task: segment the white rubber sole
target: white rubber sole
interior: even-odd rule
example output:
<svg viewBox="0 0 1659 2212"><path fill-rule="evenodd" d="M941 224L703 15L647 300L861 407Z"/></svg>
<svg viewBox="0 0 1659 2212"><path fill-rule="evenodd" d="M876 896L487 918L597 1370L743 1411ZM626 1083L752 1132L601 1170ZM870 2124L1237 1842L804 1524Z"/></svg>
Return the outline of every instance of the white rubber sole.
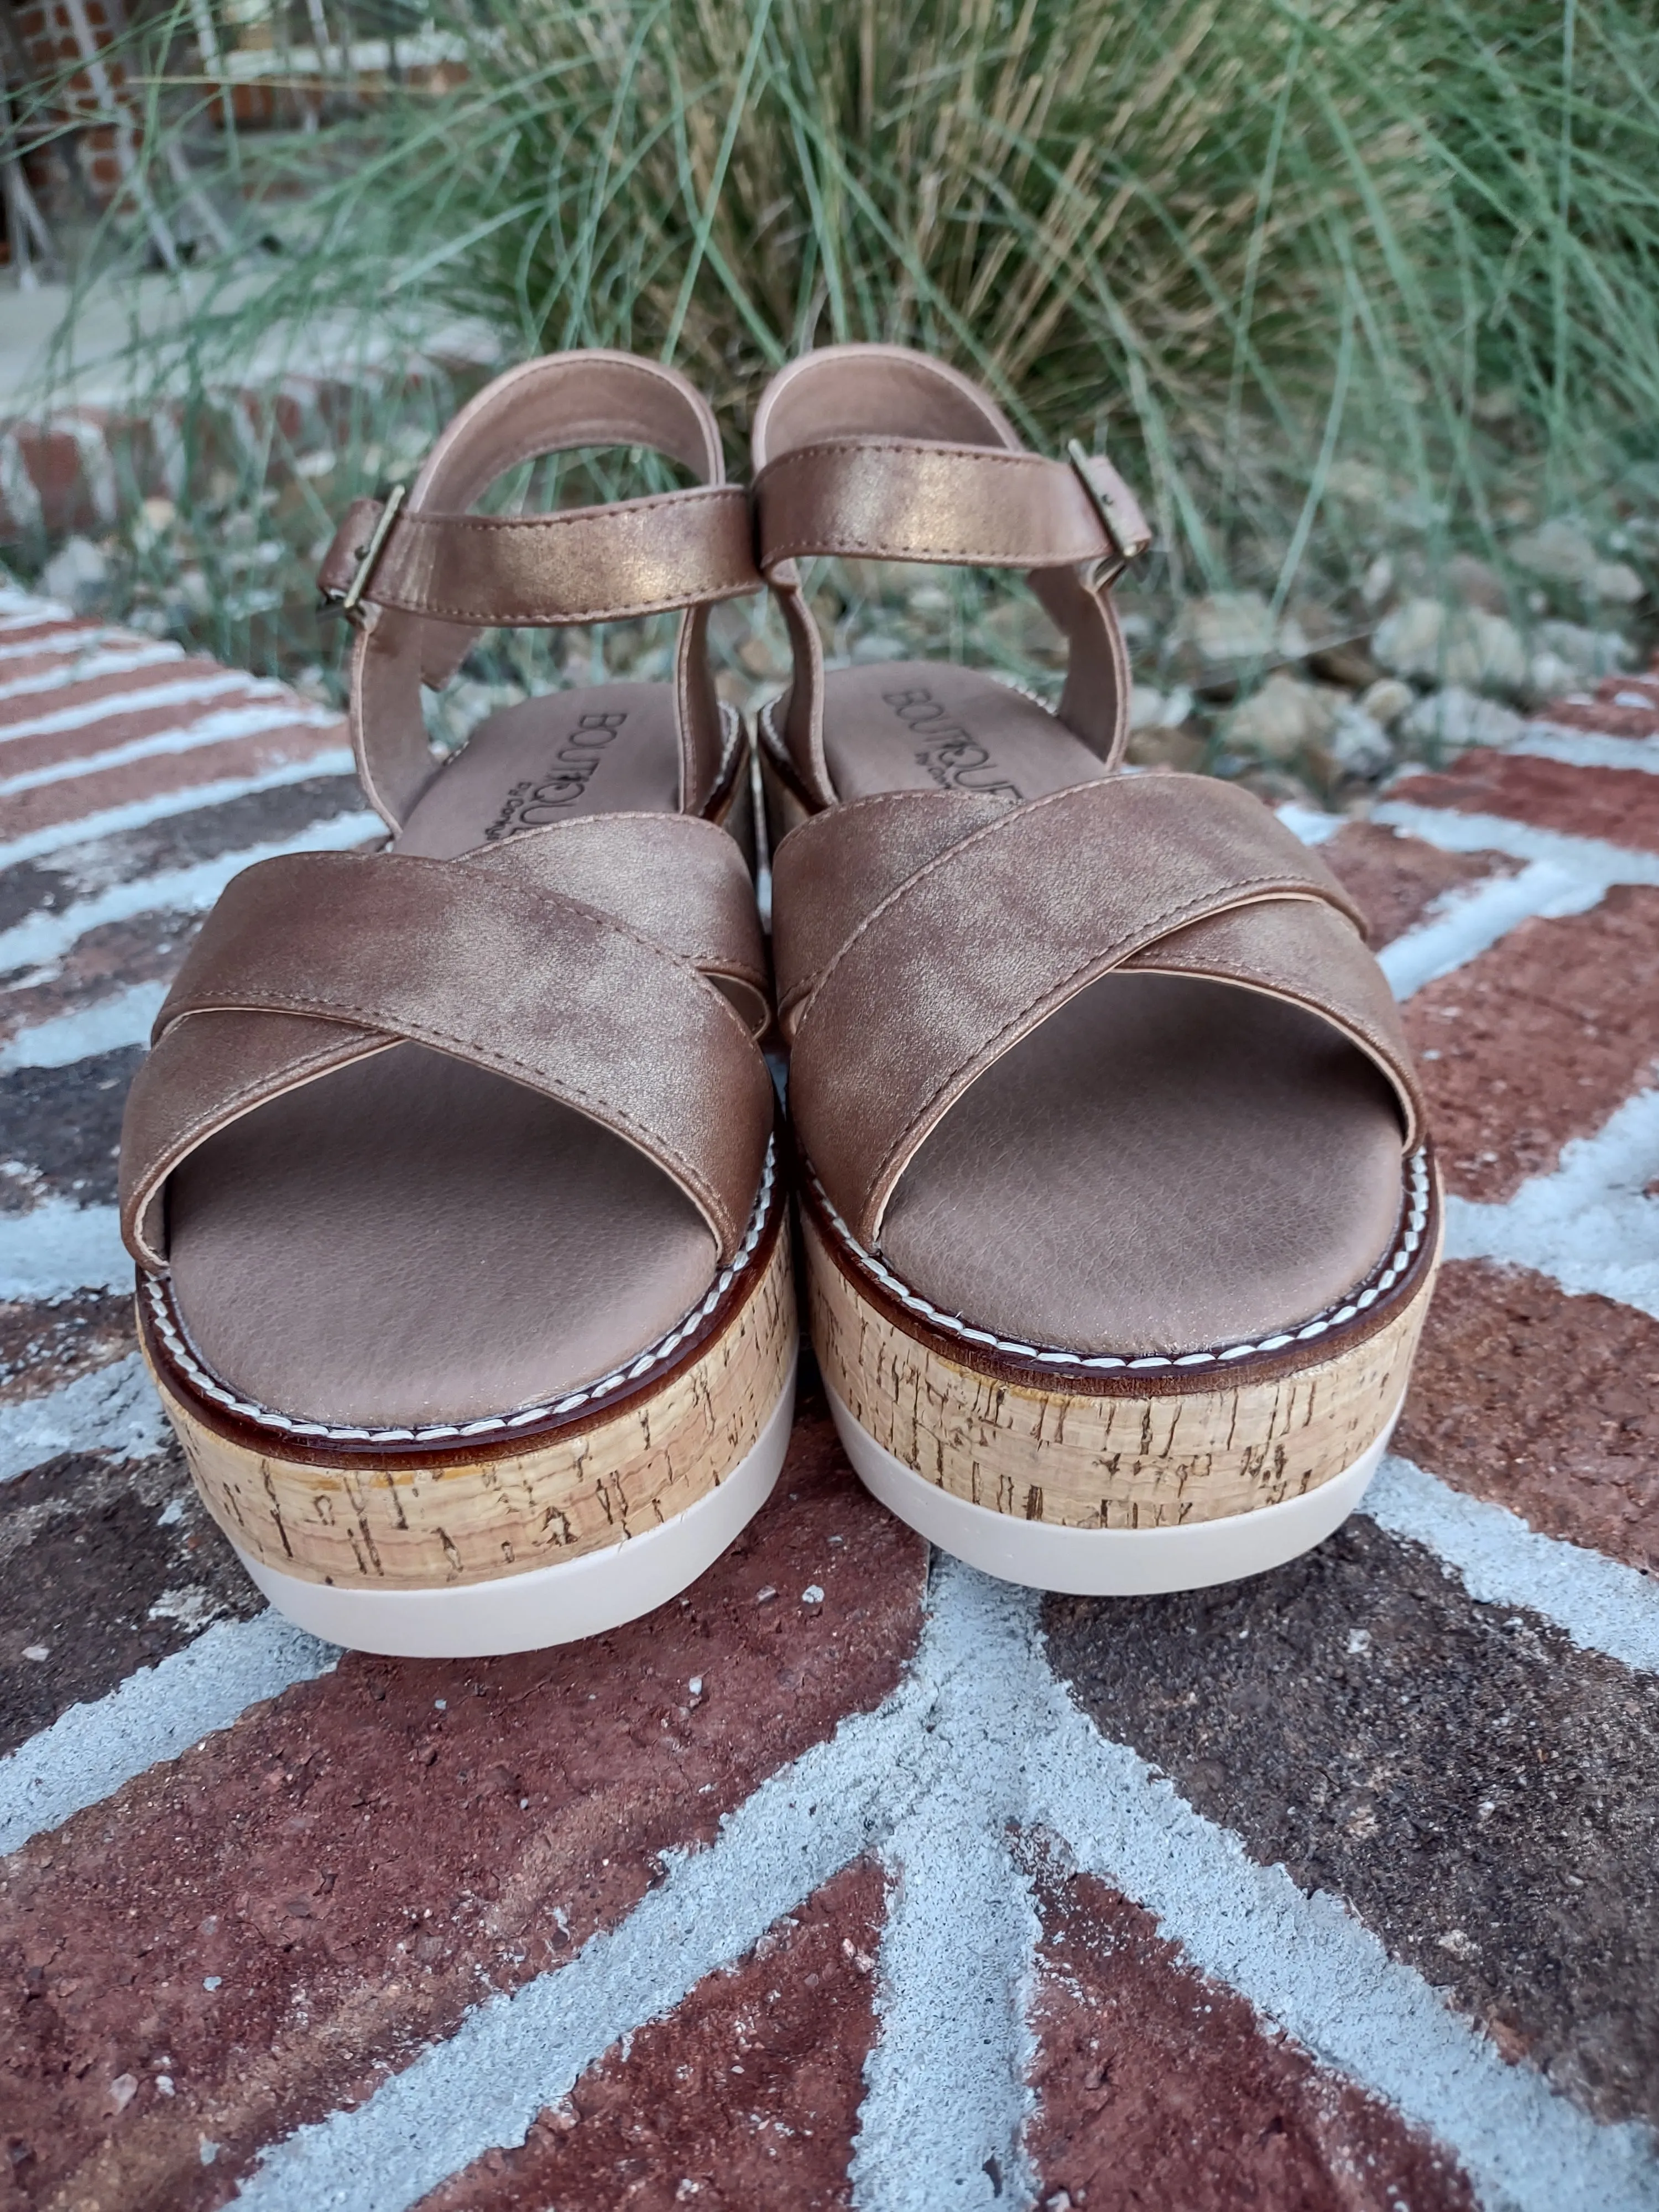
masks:
<svg viewBox="0 0 1659 2212"><path fill-rule="evenodd" d="M1258 1574L1285 1564L1325 1540L1358 1506L1386 1449L1399 1408L1366 1452L1342 1472L1302 1497L1228 1517L1182 1526L1136 1529L1089 1529L1026 1521L974 1504L927 1481L874 1439L826 1383L832 1414L843 1447L862 1481L888 1509L935 1545L989 1575L1031 1588L1078 1595L1148 1595L1203 1588Z"/></svg>
<svg viewBox="0 0 1659 2212"><path fill-rule="evenodd" d="M490 1656L548 1647L601 1634L649 1612L681 1593L720 1556L770 1497L787 1451L793 1422L796 1370L793 1361L783 1389L753 1447L714 1491L671 1520L605 1549L520 1574L448 1588L381 1590L343 1588L289 1577L238 1551L245 1569L274 1607L298 1626L332 1644L380 1655L422 1658Z"/></svg>

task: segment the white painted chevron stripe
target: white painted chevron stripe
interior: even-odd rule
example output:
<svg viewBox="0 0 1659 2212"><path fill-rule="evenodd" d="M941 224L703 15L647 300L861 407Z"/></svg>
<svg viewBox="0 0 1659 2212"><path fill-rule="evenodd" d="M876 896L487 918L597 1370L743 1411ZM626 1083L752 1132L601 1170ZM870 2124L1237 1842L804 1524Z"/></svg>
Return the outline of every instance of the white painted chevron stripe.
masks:
<svg viewBox="0 0 1659 2212"><path fill-rule="evenodd" d="M1529 1180L1505 1203L1477 1202L1452 1195L1446 1200L1446 1255L1456 1259L1482 1259L1529 1267L1553 1279L1571 1294L1597 1293L1659 1318L1659 1199L1645 1194L1659 1178L1659 1090L1646 1090L1626 1100L1595 1135L1565 1145L1557 1170Z"/></svg>
<svg viewBox="0 0 1659 2212"><path fill-rule="evenodd" d="M0 845L0 870L70 848L92 846L104 839L146 826L159 820L218 805L240 798L313 779L352 773L355 763L349 747L335 747L300 760L284 763L250 776L227 778L173 788L133 801L42 827ZM384 825L374 817L374 828L384 832Z"/></svg>
<svg viewBox="0 0 1659 2212"><path fill-rule="evenodd" d="M100 1701L70 1707L52 1725L0 1761L0 1851L13 1851L35 1833L59 1826L76 1813L100 1802L161 1760L176 1758L202 1737L228 1726L251 1705L332 1668L340 1655L268 1611L249 1620L216 1623L182 1650L132 1675Z"/></svg>
<svg viewBox="0 0 1659 2212"><path fill-rule="evenodd" d="M0 726L0 746L29 737L53 735L95 726L99 722L135 714L201 702L234 691L251 697L282 696L285 687L228 671L210 676L194 677L112 694Z"/></svg>
<svg viewBox="0 0 1659 2212"><path fill-rule="evenodd" d="M289 696L267 704L236 707L203 715L190 724L127 740L86 756L48 763L0 779L0 798L110 771L146 759L191 752L210 745L277 731L306 732L331 729L338 719L331 713Z"/></svg>
<svg viewBox="0 0 1659 2212"><path fill-rule="evenodd" d="M862 2212L931 2212L942 2204L992 2211L1008 2182L1012 2202L1030 2202L1021 2139L1027 2106L1024 1985L1036 1924L1030 1895L1002 1841L1009 1826L1047 1825L1068 1844L1077 1863L1145 1904L1196 1967L1229 1984L1321 2058L1386 2099L1462 2162L1485 2202L1518 2212L1632 2212L1655 2204L1659 2177L1645 2130L1595 2124L1527 2067L1506 2065L1492 2043L1331 1899L1304 1896L1282 1869L1254 1863L1234 1835L1197 1814L1132 1750L1103 1739L1052 1674L1042 1649L1035 1597L939 1559L923 1645L908 1682L879 1713L857 1717L756 1791L708 1850L671 1855L666 1878L617 1929L591 1939L572 1962L486 2004L356 2107L302 2129L266 2151L236 2200L262 2211L399 2212L487 2149L522 2142L530 2121L629 2030L672 2009L704 1975L744 1954L773 1920L864 1850L879 1850L892 1865L896 1893L880 1958L880 2021L851 2172Z"/></svg>
<svg viewBox="0 0 1659 2212"><path fill-rule="evenodd" d="M73 657L65 656L58 666L23 678L0 682L0 702L40 694L161 664L175 663L184 658L183 648L168 641L134 640L130 645L123 642L89 651L85 638L77 641L82 650ZM10 653L18 654L31 648L12 647ZM0 658L6 657L9 649L0 647ZM36 647L33 650L42 653L46 648Z"/></svg>
<svg viewBox="0 0 1659 2212"><path fill-rule="evenodd" d="M261 860L289 852L346 849L386 832L380 817L366 811L330 818L289 836L190 866L111 884L63 908L38 910L0 933L0 974L21 969L41 969L60 959L89 930L149 912L200 912L210 905L234 874ZM306 764L305 773L325 773L321 761Z"/></svg>
<svg viewBox="0 0 1659 2212"><path fill-rule="evenodd" d="M1510 1510L1462 1492L1399 1455L1389 1455L1359 1509L1389 1532L1422 1545L1455 1571L1476 1601L1524 1607L1564 1630L1576 1644L1606 1655L1634 1669L1659 1673L1659 1582L1593 1550L1540 1534Z"/></svg>

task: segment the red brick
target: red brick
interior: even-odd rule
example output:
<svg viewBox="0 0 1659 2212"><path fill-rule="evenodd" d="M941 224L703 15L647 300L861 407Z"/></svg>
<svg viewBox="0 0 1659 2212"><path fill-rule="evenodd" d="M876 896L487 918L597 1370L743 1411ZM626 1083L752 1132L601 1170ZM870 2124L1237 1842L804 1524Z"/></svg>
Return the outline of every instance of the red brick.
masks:
<svg viewBox="0 0 1659 2212"><path fill-rule="evenodd" d="M1180 2208L1180 2212L1232 2212L1244 2205L1297 2212L1473 2212L1475 2198L1465 2176L1449 2155L1382 2102L1328 2069L1255 2014L1244 1998L1195 1972L1150 1915L1094 1876L1048 1877L1038 1886L1043 1929L1034 2022L1040 2043L1033 2078L1037 2103L1027 2135L1041 2203L1066 2203L1085 2212L1146 2212L1146 2207Z"/></svg>
<svg viewBox="0 0 1659 2212"><path fill-rule="evenodd" d="M720 1818L772 1771L892 1690L919 1632L925 1547L854 1483L822 1412L799 1423L775 1503L687 1598L616 1634L569 1648L489 1662L395 1662L349 1656L334 1675L300 1687L7 1861L0 1905L0 1986L29 1995L3 2033L8 2133L27 2149L31 2196L119 2204L123 2212L187 2212L222 2201L261 2144L373 2087L378 2062L397 2065L486 1994L523 1983L627 1913L651 1884L661 1850L708 1842ZM147 2085L117 2122L106 2108L110 2082L129 2071ZM167 2100L149 2087L164 2054L178 2094ZM203 2135L223 2147L210 2172L198 2156ZM793 1595L814 1582L826 1597L806 1608Z"/></svg>
<svg viewBox="0 0 1659 2212"><path fill-rule="evenodd" d="M85 477L81 450L75 438L66 431L37 431L24 426L16 434L18 456L36 494L46 526L52 531L95 524L97 518Z"/></svg>
<svg viewBox="0 0 1659 2212"><path fill-rule="evenodd" d="M1381 948L1416 926L1440 897L1496 876L1516 872L1518 864L1497 853L1455 854L1445 852L1426 842L1370 822L1351 822L1318 849L1367 916L1373 947Z"/></svg>
<svg viewBox="0 0 1659 2212"><path fill-rule="evenodd" d="M1570 1296L1539 1274L1475 1261L1445 1265L1425 1328L1396 1442L1396 1449L1454 1486L1512 1510L1540 1532L1595 1549L1650 1573L1659 1573L1659 1492L1652 1477L1659 1450L1659 1322L1599 1296Z"/></svg>
<svg viewBox="0 0 1659 2212"><path fill-rule="evenodd" d="M423 2199L419 2212L544 2212L550 2205L665 2212L693 2201L701 2212L751 2212L768 2204L817 2212L850 2204L848 2172L863 2092L862 2067L874 2035L873 1956L884 1916L884 1875L867 1862L848 1869L773 1928L736 1971L709 1977L665 2020L644 2027L584 2075L560 2106L540 2116L523 2148L490 2153Z"/></svg>
<svg viewBox="0 0 1659 2212"><path fill-rule="evenodd" d="M1465 753L1444 773L1414 775L1389 787L1389 799L1417 805L1502 816L1553 830L1642 850L1659 850L1659 777L1640 770L1589 768L1533 756L1476 750Z"/></svg>
<svg viewBox="0 0 1659 2212"><path fill-rule="evenodd" d="M1659 733L1659 664L1643 674L1615 673L1596 682L1591 696L1552 702L1541 712L1547 721L1604 734L1642 738Z"/></svg>
<svg viewBox="0 0 1659 2212"><path fill-rule="evenodd" d="M273 769L313 757L340 745L343 736L340 726L296 724L183 751L154 755L115 767L98 768L14 794L5 801L6 833L15 837L173 792L187 792L220 781L256 777Z"/></svg>
<svg viewBox="0 0 1659 2212"><path fill-rule="evenodd" d="M1524 921L1470 964L1419 990L1404 1008L1407 1031L1419 1058L1443 1170L1450 1189L1472 1199L1502 1201L1527 1178L1554 1170L1564 1143L1592 1133L1647 1076L1659 1048L1659 888L1614 886L1596 907L1580 915Z"/></svg>
<svg viewBox="0 0 1659 2212"><path fill-rule="evenodd" d="M137 1346L131 1294L79 1291L49 1303L9 1302L0 1304L0 1404L31 1397L125 1356Z"/></svg>
<svg viewBox="0 0 1659 2212"><path fill-rule="evenodd" d="M272 694L260 695L252 689L252 679L231 684L204 698L145 704L146 694L167 692L179 684L199 683L223 678L227 672L215 661L198 657L157 661L126 670L94 674L45 690L21 694L0 702L0 733L72 710L86 718L67 726L5 738L3 771L8 777L68 761L88 758L136 739L179 727L208 714L252 705L279 703ZM92 711L106 702L131 699L136 703L100 716Z"/></svg>

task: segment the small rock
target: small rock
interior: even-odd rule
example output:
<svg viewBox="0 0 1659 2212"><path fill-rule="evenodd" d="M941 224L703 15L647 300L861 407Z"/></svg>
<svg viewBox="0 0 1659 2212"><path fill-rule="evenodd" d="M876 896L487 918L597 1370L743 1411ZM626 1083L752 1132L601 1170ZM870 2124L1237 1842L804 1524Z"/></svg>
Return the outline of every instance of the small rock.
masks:
<svg viewBox="0 0 1659 2212"><path fill-rule="evenodd" d="M1213 665L1244 663L1272 657L1277 649L1275 630L1267 601L1258 592L1217 594L1189 601L1182 608L1172 635L1177 642L1190 642L1204 662Z"/></svg>
<svg viewBox="0 0 1659 2212"><path fill-rule="evenodd" d="M1575 678L1598 678L1632 665L1636 655L1626 639L1617 630L1599 629L1560 620L1545 620L1537 625L1534 639L1540 653L1547 653L1570 665Z"/></svg>
<svg viewBox="0 0 1659 2212"><path fill-rule="evenodd" d="M1380 510L1387 507L1390 495L1390 484L1386 471L1378 465L1353 459L1341 459L1332 465L1325 478L1327 490L1352 505Z"/></svg>
<svg viewBox="0 0 1659 2212"><path fill-rule="evenodd" d="M1228 743L1269 761L1284 762L1292 759L1308 745L1325 741L1334 727L1341 696L1283 673L1275 673L1237 710L1227 730Z"/></svg>
<svg viewBox="0 0 1659 2212"><path fill-rule="evenodd" d="M136 2076L130 2072L124 2072L111 2081L109 2094L109 2105L113 2112L119 2115L131 2101L138 2087Z"/></svg>
<svg viewBox="0 0 1659 2212"><path fill-rule="evenodd" d="M1603 561L1589 532L1581 523L1558 517L1510 541L1508 550L1518 567L1549 581L1578 586L1592 596L1627 604L1641 598L1644 587L1639 574L1622 562Z"/></svg>
<svg viewBox="0 0 1659 2212"><path fill-rule="evenodd" d="M1387 732L1370 714L1355 704L1340 708L1325 749L1334 769L1343 775L1373 781L1386 773L1394 763L1394 753Z"/></svg>
<svg viewBox="0 0 1659 2212"><path fill-rule="evenodd" d="M1358 703L1360 709L1385 730L1392 727L1413 705L1417 695L1410 685L1396 678L1383 678L1370 686L1362 695Z"/></svg>
<svg viewBox="0 0 1659 2212"><path fill-rule="evenodd" d="M1468 554L1457 554L1446 565L1446 583L1462 604L1495 614L1504 614L1507 611L1508 598L1501 578L1487 562Z"/></svg>
<svg viewBox="0 0 1659 2212"><path fill-rule="evenodd" d="M1184 773L1199 773L1204 767L1207 749L1206 738L1196 727L1188 725L1172 728L1158 726L1131 731L1126 754L1128 763L1140 768L1158 769Z"/></svg>
<svg viewBox="0 0 1659 2212"><path fill-rule="evenodd" d="M1391 559L1387 554L1378 554L1369 565L1360 586L1361 596L1367 606L1376 607L1387 599L1393 587L1395 578L1395 567Z"/></svg>
<svg viewBox="0 0 1659 2212"><path fill-rule="evenodd" d="M1362 641L1346 640L1310 651L1307 662L1312 672L1326 682L1351 690L1361 690L1376 680L1380 672Z"/></svg>
<svg viewBox="0 0 1659 2212"><path fill-rule="evenodd" d="M1597 562L1588 580L1587 590L1593 598L1631 605L1643 597L1645 587L1642 577L1628 565L1621 562Z"/></svg>
<svg viewBox="0 0 1659 2212"><path fill-rule="evenodd" d="M1528 658L1518 631L1508 619L1475 607L1448 608L1428 598L1414 598L1406 602L1380 624L1372 644L1376 657L1384 668L1401 677L1416 676L1453 685L1518 690L1527 684Z"/></svg>
<svg viewBox="0 0 1659 2212"><path fill-rule="evenodd" d="M1449 753L1471 746L1503 747L1512 742L1524 726L1522 715L1455 684L1421 698L1400 723L1400 735L1413 743Z"/></svg>
<svg viewBox="0 0 1659 2212"><path fill-rule="evenodd" d="M440 693L425 693L422 701L428 734L446 750L457 750L487 717L499 709L520 703L526 696L522 687L509 684L484 684L464 677Z"/></svg>
<svg viewBox="0 0 1659 2212"><path fill-rule="evenodd" d="M210 611L213 602L213 593L204 570L198 567L191 567L180 571L173 580L173 587L182 607L187 614L203 615Z"/></svg>
<svg viewBox="0 0 1659 2212"><path fill-rule="evenodd" d="M1552 653L1546 651L1534 653L1529 663L1529 689L1534 700L1545 702L1558 698L1565 693L1576 690L1583 680L1578 671L1570 662Z"/></svg>
<svg viewBox="0 0 1659 2212"><path fill-rule="evenodd" d="M90 612L105 599L110 582L110 562L101 550L88 538L76 536L70 538L43 568L41 578L42 589L49 598L66 602L78 613Z"/></svg>
<svg viewBox="0 0 1659 2212"><path fill-rule="evenodd" d="M172 500L155 495L143 501L137 519L137 535L153 543L165 534L172 526L176 518L176 508Z"/></svg>
<svg viewBox="0 0 1659 2212"><path fill-rule="evenodd" d="M906 647L896 639L878 635L858 637L852 646L849 658L854 665L866 665L902 660L908 657Z"/></svg>
<svg viewBox="0 0 1659 2212"><path fill-rule="evenodd" d="M1187 686L1177 686L1166 694L1152 687L1137 683L1133 684L1128 727L1132 732L1178 727L1188 719L1193 710L1193 693Z"/></svg>

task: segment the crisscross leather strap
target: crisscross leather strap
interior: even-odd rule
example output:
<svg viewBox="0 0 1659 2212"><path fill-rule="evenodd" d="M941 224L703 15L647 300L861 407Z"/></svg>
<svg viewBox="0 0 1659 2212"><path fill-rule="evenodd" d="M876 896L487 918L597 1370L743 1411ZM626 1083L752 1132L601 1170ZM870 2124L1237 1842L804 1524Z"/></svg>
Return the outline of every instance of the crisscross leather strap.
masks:
<svg viewBox="0 0 1659 2212"><path fill-rule="evenodd" d="M1015 805L939 793L889 793L823 811L791 833L775 856L775 955L781 1011L792 1036L789 1102L797 1129L827 1194L861 1241L873 1249L892 1190L926 1138L976 1079L1088 984L1116 969L1207 976L1295 1002L1327 1019L1378 1066L1397 1094L1406 1146L1416 1143L1422 1103L1391 993L1363 941L1361 916L1326 866L1249 793L1206 778L1158 775L1091 782Z"/></svg>
<svg viewBox="0 0 1659 2212"><path fill-rule="evenodd" d="M498 377L459 413L440 438L401 507L365 500L349 507L319 573L325 596L341 605L358 588L349 710L360 775L373 805L395 831L437 770L421 715L420 687L448 682L483 626L549 626L609 621L684 608L676 668L683 812L697 813L720 783L726 744L707 651L707 609L718 600L758 589L744 492L726 483L719 430L703 398L677 371L623 353L593 349L536 359ZM702 480L695 489L600 507L526 516L478 516L467 511L492 482L518 464L552 451L639 445L672 456Z"/></svg>
<svg viewBox="0 0 1659 2212"><path fill-rule="evenodd" d="M142 1266L165 1267L164 1184L174 1168L208 1137L260 1104L402 1040L422 1042L558 1099L611 1128L653 1159L696 1204L728 1260L742 1240L760 1178L774 1101L765 1064L733 998L764 1013L764 956L743 857L723 830L690 817L600 816L526 834L457 860L346 853L300 854L259 863L232 880L191 949L155 1024L154 1048L131 1092L122 1153L122 1231Z"/></svg>
<svg viewBox="0 0 1659 2212"><path fill-rule="evenodd" d="M1058 717L1109 765L1116 765L1127 738L1130 682L1127 656L1109 595L1112 581L1151 536L1132 494L1104 459L1057 463L1025 451L1005 415L975 384L933 358L901 347L850 345L820 349L785 368L766 390L754 424L755 503L760 564L789 629L795 672L781 721L793 768L805 793L819 806L835 803L823 747L823 649L796 564L801 558L830 556L1024 568L1034 592L1067 638L1071 654Z"/></svg>

